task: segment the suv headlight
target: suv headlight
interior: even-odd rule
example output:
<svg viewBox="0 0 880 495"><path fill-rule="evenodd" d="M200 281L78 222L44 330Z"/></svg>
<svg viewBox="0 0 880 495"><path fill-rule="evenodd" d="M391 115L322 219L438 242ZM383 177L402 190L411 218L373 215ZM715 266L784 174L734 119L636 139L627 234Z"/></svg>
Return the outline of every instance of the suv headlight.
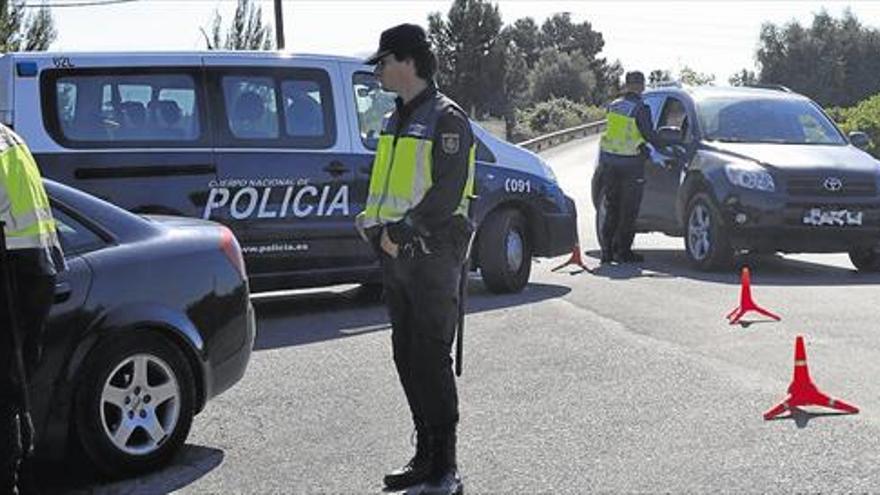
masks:
<svg viewBox="0 0 880 495"><path fill-rule="evenodd" d="M740 164L727 164L725 167L725 173L727 178L733 185L747 189L758 190L770 192L775 192L775 183L770 173L759 166L755 165L751 166Z"/></svg>

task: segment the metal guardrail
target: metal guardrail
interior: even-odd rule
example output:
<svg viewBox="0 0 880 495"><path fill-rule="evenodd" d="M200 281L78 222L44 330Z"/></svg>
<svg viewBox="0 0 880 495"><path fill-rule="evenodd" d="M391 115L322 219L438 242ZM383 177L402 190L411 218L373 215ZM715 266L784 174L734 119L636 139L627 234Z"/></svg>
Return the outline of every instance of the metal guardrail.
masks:
<svg viewBox="0 0 880 495"><path fill-rule="evenodd" d="M594 122L558 131L521 142L518 145L534 152L539 152L575 139L584 137L602 132L605 129L606 123L605 119L600 121Z"/></svg>

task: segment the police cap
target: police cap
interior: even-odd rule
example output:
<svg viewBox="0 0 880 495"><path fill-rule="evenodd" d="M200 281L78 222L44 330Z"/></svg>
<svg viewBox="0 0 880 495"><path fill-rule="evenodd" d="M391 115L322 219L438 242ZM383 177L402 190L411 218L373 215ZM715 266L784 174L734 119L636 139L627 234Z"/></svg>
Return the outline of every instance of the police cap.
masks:
<svg viewBox="0 0 880 495"><path fill-rule="evenodd" d="M402 24L385 30L381 34L379 48L376 52L364 62L369 65L375 65L381 59L387 55L393 53L399 56L413 54L430 48L425 32L420 26L412 24Z"/></svg>

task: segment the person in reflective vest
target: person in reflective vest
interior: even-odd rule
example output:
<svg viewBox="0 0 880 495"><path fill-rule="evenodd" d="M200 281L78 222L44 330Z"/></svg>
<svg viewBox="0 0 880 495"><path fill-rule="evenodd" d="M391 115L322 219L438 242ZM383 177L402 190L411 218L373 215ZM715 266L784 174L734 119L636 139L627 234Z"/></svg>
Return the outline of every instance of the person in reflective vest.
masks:
<svg viewBox="0 0 880 495"><path fill-rule="evenodd" d="M601 138L599 159L604 166L602 181L604 219L599 226L600 231L598 236L601 241L601 262L643 262L643 257L631 250L635 234L635 221L638 215L644 181L644 165L649 152L648 145L659 146L652 124L650 110L640 97L645 88L644 76L640 71L626 73L623 95L608 105L606 129Z"/></svg>
<svg viewBox="0 0 880 495"><path fill-rule="evenodd" d="M64 261L49 203L37 165L23 140L9 129L0 124L0 221L3 225L3 240L5 247L3 261L3 282L0 286L0 385L0 493L18 493L21 462L33 450L34 438L33 424L28 411L27 383L40 362L43 329L53 298L56 273L64 268Z"/></svg>
<svg viewBox="0 0 880 495"><path fill-rule="evenodd" d="M376 151L365 209L358 217L358 225L381 259L385 297L391 321L393 357L415 426L417 440L415 456L404 467L384 476L385 486L394 490L422 484L421 493L460 493L463 489L456 462L456 427L459 419L457 390L452 369L451 349L458 317L459 284L473 227L467 213L474 189L475 142L467 115L451 100L440 92L432 81L438 64L421 26L405 24L383 31L378 52L369 59L384 89L397 93L396 108L386 119Z"/></svg>

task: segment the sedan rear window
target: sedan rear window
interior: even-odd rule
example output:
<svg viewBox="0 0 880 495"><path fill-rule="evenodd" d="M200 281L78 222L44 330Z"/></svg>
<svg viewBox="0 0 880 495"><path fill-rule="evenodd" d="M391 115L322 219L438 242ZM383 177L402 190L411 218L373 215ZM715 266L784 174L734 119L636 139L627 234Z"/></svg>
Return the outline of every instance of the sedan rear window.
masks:
<svg viewBox="0 0 880 495"><path fill-rule="evenodd" d="M710 98L699 102L696 108L705 139L728 142L802 144L844 145L846 141L830 120L810 101L764 98L744 99L740 97L727 97L723 98Z"/></svg>

